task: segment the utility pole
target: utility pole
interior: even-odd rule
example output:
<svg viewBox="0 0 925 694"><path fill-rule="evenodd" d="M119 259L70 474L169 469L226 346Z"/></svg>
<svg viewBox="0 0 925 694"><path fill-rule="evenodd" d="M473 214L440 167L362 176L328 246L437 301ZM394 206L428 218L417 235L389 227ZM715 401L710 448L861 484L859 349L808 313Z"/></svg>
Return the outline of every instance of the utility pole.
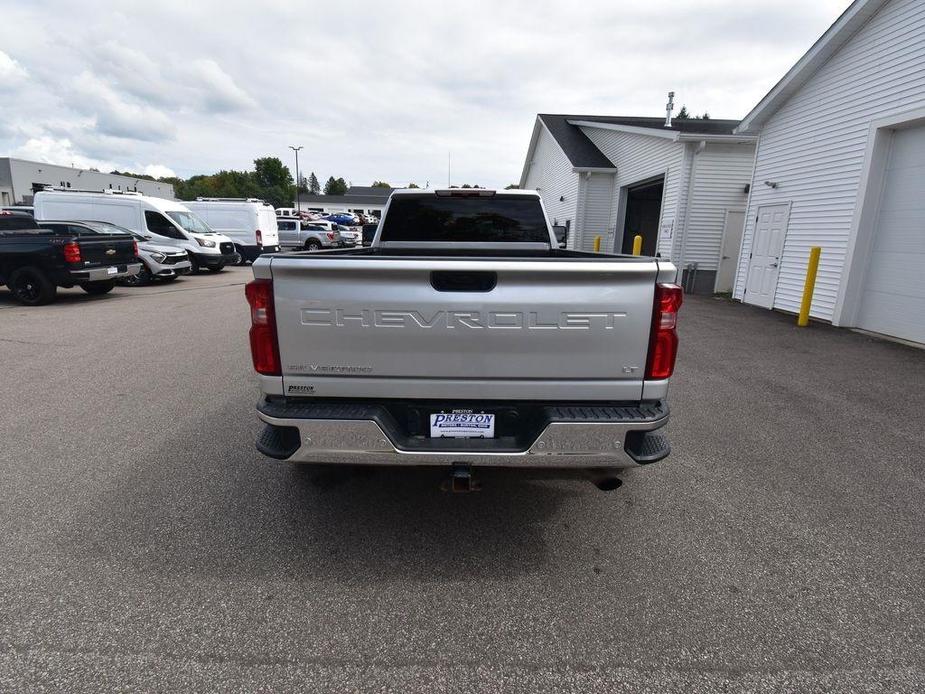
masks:
<svg viewBox="0 0 925 694"><path fill-rule="evenodd" d="M289 146L295 153L296 178L295 183L295 199L297 211L297 216L300 216L300 208L299 191L300 179L298 157L299 152L304 146Z"/></svg>

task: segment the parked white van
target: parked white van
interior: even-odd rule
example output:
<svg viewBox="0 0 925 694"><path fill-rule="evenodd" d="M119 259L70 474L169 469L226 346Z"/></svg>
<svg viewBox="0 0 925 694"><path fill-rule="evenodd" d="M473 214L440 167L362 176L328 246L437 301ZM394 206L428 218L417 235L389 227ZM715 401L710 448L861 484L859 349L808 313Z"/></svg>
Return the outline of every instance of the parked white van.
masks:
<svg viewBox="0 0 925 694"><path fill-rule="evenodd" d="M214 231L230 238L235 245L235 249L245 261L253 261L263 253L271 253L280 251L276 212L271 205L257 198L221 198L199 197L194 201L184 202L184 205L201 217Z"/></svg>
<svg viewBox="0 0 925 694"><path fill-rule="evenodd" d="M145 235L152 235L157 242L188 251L194 273L200 266L216 273L226 266L240 262L240 258L229 238L216 233L201 219L178 201L146 196L133 192L114 191L90 192L47 189L34 194L35 217L37 221L98 221L112 223Z"/></svg>

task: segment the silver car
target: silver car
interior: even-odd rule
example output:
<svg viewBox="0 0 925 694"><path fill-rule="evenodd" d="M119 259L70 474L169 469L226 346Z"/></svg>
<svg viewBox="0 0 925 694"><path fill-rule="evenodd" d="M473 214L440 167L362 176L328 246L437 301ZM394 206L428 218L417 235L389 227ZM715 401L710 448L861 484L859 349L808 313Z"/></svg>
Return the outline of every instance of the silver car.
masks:
<svg viewBox="0 0 925 694"><path fill-rule="evenodd" d="M142 265L141 269L138 274L123 279L122 284L137 286L148 284L155 280L172 281L178 277L191 271L191 263L187 252L174 246L163 245L152 240L152 236L141 234L111 223L94 221L83 221L82 224L101 234L122 234L131 235L138 243L138 257Z"/></svg>

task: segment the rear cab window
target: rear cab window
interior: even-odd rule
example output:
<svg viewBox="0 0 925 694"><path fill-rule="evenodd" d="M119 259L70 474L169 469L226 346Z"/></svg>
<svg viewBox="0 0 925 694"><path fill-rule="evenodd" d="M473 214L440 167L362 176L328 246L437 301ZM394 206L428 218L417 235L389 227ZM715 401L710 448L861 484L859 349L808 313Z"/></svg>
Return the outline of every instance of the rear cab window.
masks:
<svg viewBox="0 0 925 694"><path fill-rule="evenodd" d="M497 194L493 195L463 194L394 195L390 201L388 211L381 223L380 243L396 242L407 243L432 243L436 242L477 244L496 243L511 243L550 244L550 236L539 198L534 196Z"/></svg>

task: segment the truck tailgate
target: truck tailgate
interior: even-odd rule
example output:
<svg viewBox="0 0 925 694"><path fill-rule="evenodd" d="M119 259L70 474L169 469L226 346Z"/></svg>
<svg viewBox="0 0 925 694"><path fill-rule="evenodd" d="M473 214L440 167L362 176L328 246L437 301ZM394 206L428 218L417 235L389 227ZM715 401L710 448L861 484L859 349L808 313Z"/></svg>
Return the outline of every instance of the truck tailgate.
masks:
<svg viewBox="0 0 925 694"><path fill-rule="evenodd" d="M81 269L103 265L112 265L125 264L137 262L134 250L135 246L133 239L128 236L121 236L101 234L87 234L79 236L78 241L81 251L82 265Z"/></svg>
<svg viewBox="0 0 925 694"><path fill-rule="evenodd" d="M587 401L641 399L658 262L641 258L477 258L350 256L301 255L273 257L271 267L284 390L289 395L348 397L442 398L451 384L455 398Z"/></svg>

